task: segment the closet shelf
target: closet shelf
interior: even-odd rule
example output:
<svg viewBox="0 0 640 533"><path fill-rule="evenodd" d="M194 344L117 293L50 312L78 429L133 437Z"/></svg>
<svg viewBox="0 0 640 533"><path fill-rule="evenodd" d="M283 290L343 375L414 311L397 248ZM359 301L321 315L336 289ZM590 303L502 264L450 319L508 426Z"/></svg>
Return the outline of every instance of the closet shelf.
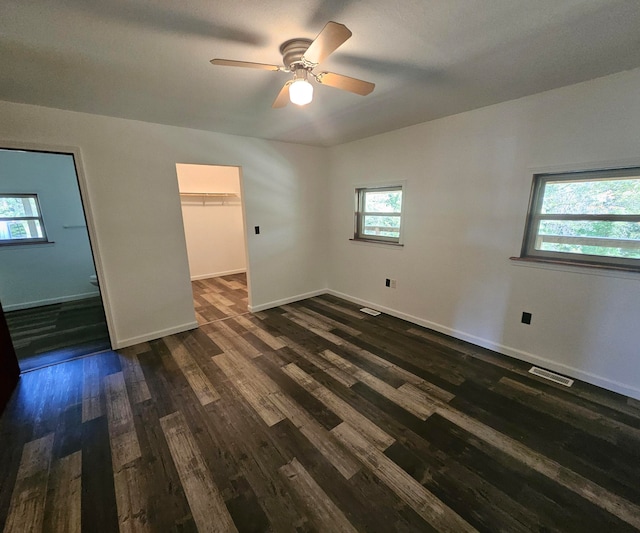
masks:
<svg viewBox="0 0 640 533"><path fill-rule="evenodd" d="M234 198L239 198L239 195L236 193L225 193L203 192L180 192L180 197L192 197L201 198L204 206L206 199L211 198L218 199L222 200L223 205L225 200L225 199Z"/></svg>
<svg viewBox="0 0 640 533"><path fill-rule="evenodd" d="M180 196L190 196L203 197L201 196L210 197L235 197L239 196L235 193L223 193L203 192L180 192Z"/></svg>

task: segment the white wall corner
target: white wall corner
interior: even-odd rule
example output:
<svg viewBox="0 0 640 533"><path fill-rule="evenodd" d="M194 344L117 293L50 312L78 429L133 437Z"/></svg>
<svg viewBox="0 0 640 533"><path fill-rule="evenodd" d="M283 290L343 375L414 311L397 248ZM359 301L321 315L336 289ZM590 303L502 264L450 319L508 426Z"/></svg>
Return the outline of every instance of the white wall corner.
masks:
<svg viewBox="0 0 640 533"><path fill-rule="evenodd" d="M253 313L299 301L324 294L329 293L328 289L321 289L277 300L254 306L248 306L249 311Z"/></svg>

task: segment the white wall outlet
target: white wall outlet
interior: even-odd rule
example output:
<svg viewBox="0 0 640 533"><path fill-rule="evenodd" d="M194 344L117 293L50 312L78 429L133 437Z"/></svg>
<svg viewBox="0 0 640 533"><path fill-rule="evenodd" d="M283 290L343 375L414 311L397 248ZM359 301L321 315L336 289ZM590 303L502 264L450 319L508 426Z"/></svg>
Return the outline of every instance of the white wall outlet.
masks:
<svg viewBox="0 0 640 533"><path fill-rule="evenodd" d="M391 288L395 289L397 284L397 280L393 279L391 279L390 282L390 288Z"/></svg>

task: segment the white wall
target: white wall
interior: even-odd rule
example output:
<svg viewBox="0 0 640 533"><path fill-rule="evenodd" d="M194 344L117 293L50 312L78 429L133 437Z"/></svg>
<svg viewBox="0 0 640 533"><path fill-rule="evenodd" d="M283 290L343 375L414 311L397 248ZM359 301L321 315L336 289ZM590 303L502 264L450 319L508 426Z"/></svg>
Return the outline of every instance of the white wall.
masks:
<svg viewBox="0 0 640 533"><path fill-rule="evenodd" d="M640 274L612 274L581 268L558 268L523 266L508 259L519 255L533 172L542 169L594 168L616 162L640 162L640 69L423 124L336 147L331 150L332 171L330 181L330 266L329 285L335 292L455 336L640 399ZM382 182L406 178L404 248L352 243L354 184ZM520 324L522 310L533 313L532 325ZM384 278L397 278L397 290L384 288Z"/></svg>
<svg viewBox="0 0 640 533"><path fill-rule="evenodd" d="M519 253L533 171L541 169L582 168L640 157L640 69L384 134L328 150L11 103L0 102L0 140L80 147L95 228L101 273L114 346L122 346L195 326L186 250L176 176L175 163L232 165L242 166L244 206L248 237L251 309L255 310L324 290L328 280L332 290L459 337L635 397L640 399L639 330L640 275L608 275L590 270L518 266L507 258ZM353 184L391 180L407 179L405 244L403 248L351 243L353 218ZM534 313L531 326L519 324L521 311ZM396 290L383 287L386 276L399 280ZM261 226L261 235L252 234L255 225Z"/></svg>
<svg viewBox="0 0 640 533"><path fill-rule="evenodd" d="M5 311L69 301L99 294L97 288L89 283L89 278L95 271L85 222L76 176L73 157L69 155L0 150L0 193L37 193L48 239L52 244L32 244L0 247L0 300Z"/></svg>
<svg viewBox="0 0 640 533"><path fill-rule="evenodd" d="M176 163L235 165L242 168L247 227L261 226L261 235L249 235L250 302L253 308L261 308L273 302L323 290L326 286L325 240L321 222L326 191L326 180L324 170L326 149L261 140L0 101L0 140L80 147L96 235L94 244L101 260L99 268L113 344L120 347L196 326L176 173Z"/></svg>
<svg viewBox="0 0 640 533"><path fill-rule="evenodd" d="M222 198L199 196L200 197L181 196L182 211L191 280L202 279L246 271L245 231L243 225L239 168L228 166L177 164L176 168L180 193L229 193L237 196Z"/></svg>

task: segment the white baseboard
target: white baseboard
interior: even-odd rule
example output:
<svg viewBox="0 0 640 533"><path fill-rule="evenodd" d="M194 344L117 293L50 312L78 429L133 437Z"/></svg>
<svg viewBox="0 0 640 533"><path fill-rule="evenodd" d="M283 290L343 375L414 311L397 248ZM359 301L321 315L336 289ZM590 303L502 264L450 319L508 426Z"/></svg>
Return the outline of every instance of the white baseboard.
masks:
<svg viewBox="0 0 640 533"><path fill-rule="evenodd" d="M481 347L489 349L525 362L533 364L606 389L627 396L640 400L640 388L620 382L570 366L521 350L458 330L371 302L333 290L327 290L326 293L365 306L375 309L390 315L407 321L465 341Z"/></svg>
<svg viewBox="0 0 640 533"><path fill-rule="evenodd" d="M59 297L34 301L8 305L3 305L3 310L6 312L31 308L69 302L79 300L95 297L100 295L100 291L94 291L96 292L83 293Z"/></svg>
<svg viewBox="0 0 640 533"><path fill-rule="evenodd" d="M195 329L198 327L198 323L194 321L184 324L162 330L152 332L142 335L125 339L117 339L115 340L113 349L120 349L137 344L153 340L167 336Z"/></svg>
<svg viewBox="0 0 640 533"><path fill-rule="evenodd" d="M191 276L191 281L195 281L198 280L225 276L240 273L246 273L246 268L238 269L221 272L212 273L199 275Z"/></svg>
<svg viewBox="0 0 640 533"><path fill-rule="evenodd" d="M253 313L291 303L327 293L329 291L326 289L322 289L313 291L266 303L254 306L248 306L249 311Z"/></svg>

